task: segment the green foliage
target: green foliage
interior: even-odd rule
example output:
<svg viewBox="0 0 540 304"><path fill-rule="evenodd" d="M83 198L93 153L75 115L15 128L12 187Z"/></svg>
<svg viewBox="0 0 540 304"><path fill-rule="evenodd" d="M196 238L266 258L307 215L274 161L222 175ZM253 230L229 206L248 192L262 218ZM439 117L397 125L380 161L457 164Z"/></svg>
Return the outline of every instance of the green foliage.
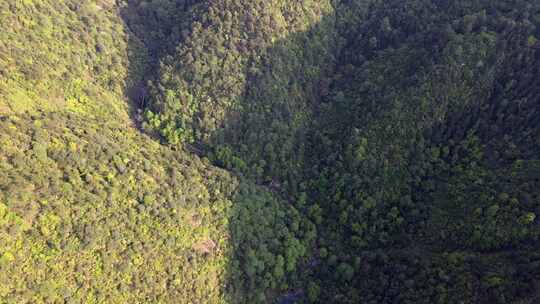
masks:
<svg viewBox="0 0 540 304"><path fill-rule="evenodd" d="M127 55L128 51L137 53L138 49L128 50L127 36L121 20L112 1L73 0L59 1L40 0L38 1L1 1L0 8L2 15L0 22L1 31L0 36L0 96L0 113L18 113L42 111L68 110L98 116L111 115L120 115L126 107L122 96L131 81L128 77L130 63Z"/></svg>
<svg viewBox="0 0 540 304"><path fill-rule="evenodd" d="M295 3L284 1L253 1L222 0L218 1L202 1L181 12L183 21L169 29L160 29L171 34L167 42L176 43L174 49L166 46L157 51L160 64L156 67L157 73L150 86L151 95L149 109L153 113L148 119L148 125L172 144L196 142L207 146L217 163L249 177L269 182L274 177L284 186L297 183L298 169L302 162L303 147L297 144L297 138L305 137L305 128L313 107L328 90L329 79L323 79L323 74L332 68L336 41L333 31L334 23L329 16L334 12L330 1L302 1ZM163 8L175 1L163 1L161 6L150 5L144 6L144 14L161 16ZM134 27L142 25L131 19ZM150 31L155 31L155 27L146 25ZM174 21L180 17L170 16ZM306 100L311 100L312 104L306 104ZM140 9L141 4L132 6Z"/></svg>
<svg viewBox="0 0 540 304"><path fill-rule="evenodd" d="M310 222L303 219L298 211L269 193L245 183L240 186L238 194L234 199L235 203L230 220L233 247L233 251L237 257L238 269L231 269L230 274L241 278L230 279L234 282L246 282L235 293L247 303L253 303L260 302L259 295L269 290L280 290L295 287L288 284L296 282L292 278L296 276L296 272L307 258L307 250L314 241L312 232L315 228Z"/></svg>
<svg viewBox="0 0 540 304"><path fill-rule="evenodd" d="M46 1L9 2L1 3L5 31L0 34L0 65L4 72L0 76L0 143L0 241L0 303L103 302L121 303L134 302L207 303L265 301L273 296L266 289L285 290L307 258L307 249L315 238L314 226L275 195L249 181L242 181L182 150L173 151L138 133L129 120L125 100L133 87L139 86L143 78L142 73L151 71L149 55L158 57L175 48L181 27L190 25L176 22L197 9L188 2L176 1L114 3L107 1L68 1L57 3ZM194 141L194 127L186 123L186 115L197 112L198 106L191 94L179 94L174 90L164 90L164 101L174 110L182 109L188 112L183 116L167 118L147 110L144 128L157 130L172 145ZM244 171L246 164L224 147L218 154L230 166ZM170 37L174 42L167 46L161 44L163 37ZM131 27L125 28L121 15Z"/></svg>
<svg viewBox="0 0 540 304"><path fill-rule="evenodd" d="M475 259L482 259L482 251L494 252L492 259L502 258L498 251L531 249L538 238L535 199L537 143L538 124L526 110L536 113L536 89L529 89L525 96L517 92L531 84L537 73L533 22L537 22L538 6L519 1L508 7L506 1L440 2L419 0L403 8L402 1L377 2L304 3L305 11L298 15L295 6L278 6L279 1L240 3L236 1L217 1L192 12L213 26L206 27L195 22L188 26L177 50L164 58L153 86L154 99L150 108L167 124L154 126L163 133L171 124L192 129L195 142L202 144L217 165L231 170L288 198L317 226L317 241L322 247L310 253L322 259L323 266L306 271L329 287L319 293L320 301L334 299L342 291L351 295L338 302L357 301L367 285L357 283L362 279L353 265L359 251L425 248L427 264L437 264L438 273L447 267L438 263L443 250L463 250ZM445 284L432 286L441 294L437 298L428 296L430 287L418 287L409 299L440 302L466 300L477 291L459 292ZM272 268L277 277L297 266L294 257L305 250L293 240L285 239L284 263ZM250 250L247 273L254 277L263 276L255 252ZM284 21L291 26L279 36L281 16L285 11L294 17ZM252 22L264 22L265 13L279 22L252 27ZM316 22L296 22L310 11ZM373 293L372 302L396 301ZM485 280L498 289L503 283L496 277ZM257 48L244 42L243 32L257 42ZM476 282L465 269L458 270L468 282ZM399 285L393 292L397 295L408 295ZM178 100L169 98L171 89L181 96ZM241 14L230 9L235 6L242 7ZM404 287L411 289L414 284L406 280ZM312 286L309 299L315 302Z"/></svg>
<svg viewBox="0 0 540 304"><path fill-rule="evenodd" d="M537 66L538 50L531 48L529 37L535 27L518 13L525 9L538 13L539 9L516 2L509 11L500 3L482 1L437 3L430 1L417 1L407 9L399 9L399 1L388 1L357 12L364 20L353 25L345 20L341 33L351 42L341 50L332 91L325 100L324 109L316 118L306 151L315 151L308 162L310 170L310 216L320 213L316 220L320 228L318 241L330 249L329 258L315 274L330 291L323 291L320 302L336 300L341 303L440 303L469 302L513 301L530 296L516 293L525 285L528 291L534 283L525 281L518 275L491 275L499 267L510 273L521 266L504 256L518 252L530 258L537 249L538 235L537 209L536 172L538 123L532 123L526 111L537 112L537 89L530 89L523 96L517 88L529 87L537 73L526 66ZM380 257L395 268L397 280L391 281L384 269L374 265L352 272L347 269L359 255L365 261L363 251L393 252ZM463 252L473 261L489 261L482 269L453 268L438 261L445 251ZM387 259L406 259L408 252L419 252L423 263L412 266L415 273L428 271L417 283L406 281L412 274ZM461 282L451 285L430 281L433 264L439 272L450 273ZM478 270L482 278L472 276ZM534 276L532 270L524 276Z"/></svg>
<svg viewBox="0 0 540 304"><path fill-rule="evenodd" d="M275 302L346 303L534 303L538 297L540 233L540 146L539 69L540 5L533 1L479 0L440 1L220 0L87 0L83 1L11 0L0 2L0 170L0 303L106 303L270 303ZM139 131L159 136L164 146Z"/></svg>
<svg viewBox="0 0 540 304"><path fill-rule="evenodd" d="M223 171L210 168L198 159L171 151L119 123L83 118L78 115L57 113L25 117L18 116L2 117L0 125L0 168L3 173L0 178L0 238L3 244L0 253L0 300L7 303L48 303L62 300L88 302L112 301L116 303L148 301L192 303L196 301L205 302L219 302L225 295L218 289L207 289L208 285L218 287L225 278L224 265L229 258L228 228L227 222L237 181ZM208 252L203 248L205 244L213 244ZM32 149L41 151L32 156Z"/></svg>

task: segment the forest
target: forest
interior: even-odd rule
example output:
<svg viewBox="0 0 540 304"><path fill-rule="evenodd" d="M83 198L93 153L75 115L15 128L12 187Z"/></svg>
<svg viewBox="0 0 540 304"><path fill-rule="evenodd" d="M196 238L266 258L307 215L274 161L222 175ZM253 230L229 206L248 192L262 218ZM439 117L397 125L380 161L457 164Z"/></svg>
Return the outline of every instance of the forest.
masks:
<svg viewBox="0 0 540 304"><path fill-rule="evenodd" d="M421 303L540 304L540 2L525 0L0 0L0 303L267 303L271 304L314 303Z"/></svg>

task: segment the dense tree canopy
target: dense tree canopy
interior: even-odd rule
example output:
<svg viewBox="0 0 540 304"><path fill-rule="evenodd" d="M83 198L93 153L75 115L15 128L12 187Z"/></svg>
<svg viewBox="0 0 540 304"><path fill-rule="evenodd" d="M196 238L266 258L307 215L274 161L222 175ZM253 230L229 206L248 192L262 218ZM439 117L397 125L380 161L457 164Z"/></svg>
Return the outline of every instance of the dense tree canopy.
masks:
<svg viewBox="0 0 540 304"><path fill-rule="evenodd" d="M520 0L154 0L14 1L0 1L0 261L0 303L500 303L538 303L540 297L540 2Z"/></svg>

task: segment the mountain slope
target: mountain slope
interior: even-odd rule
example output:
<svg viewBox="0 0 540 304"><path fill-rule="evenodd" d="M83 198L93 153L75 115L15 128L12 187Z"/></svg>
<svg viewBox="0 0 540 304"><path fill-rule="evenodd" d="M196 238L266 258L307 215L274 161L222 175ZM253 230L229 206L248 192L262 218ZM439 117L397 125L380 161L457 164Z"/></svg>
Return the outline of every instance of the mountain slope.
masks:
<svg viewBox="0 0 540 304"><path fill-rule="evenodd" d="M3 71L0 78L0 244L0 303L149 303L214 303L264 300L266 288L285 288L288 274L295 270L297 260L304 256L310 228L301 220L300 215L266 190L240 179L181 149L165 146L139 131L130 117L134 113L127 97L141 81L149 60L142 40L132 35L121 17L124 6L105 1L9 1L0 3L3 13L0 52ZM260 255L267 260L266 268L256 260ZM276 279L265 277L271 271L278 271ZM292 244L299 249L285 251L285 244ZM274 224L282 229L274 232Z"/></svg>
<svg viewBox="0 0 540 304"><path fill-rule="evenodd" d="M231 33L250 33L250 20L266 20L247 7L238 15L248 23L228 23L228 5L235 6L235 1L208 1L209 12L202 15L203 27L193 26L175 51L163 60L148 109L148 124L172 143L193 142L203 148L216 163L276 190L317 225L317 243L311 255L311 279L304 283L307 297L315 302L421 303L530 301L539 277L536 253L539 235L537 182L539 126L535 115L538 111L538 32L540 6L526 1L395 1L349 1L304 3L304 16L319 16L308 28L292 33L267 47L262 39L255 50L261 61L253 60L248 72L242 72L242 65L224 60L237 53L233 40L220 48L218 41L226 42ZM274 26L259 27L249 41L257 41L258 35L272 37ZM249 43L239 59L250 60ZM221 84L229 79L243 85L228 87ZM384 265L397 269L393 280ZM422 277L414 283L407 278L415 273ZM214 141L205 135L217 128ZM221 8L213 16L212 5ZM322 15L317 6L328 7ZM520 255L523 262L511 258Z"/></svg>
<svg viewBox="0 0 540 304"><path fill-rule="evenodd" d="M349 1L132 0L124 1L92 0L29 0L0 2L0 244L0 303L537 303L540 280L540 164L539 75L540 67L540 5L530 1L353 0Z"/></svg>

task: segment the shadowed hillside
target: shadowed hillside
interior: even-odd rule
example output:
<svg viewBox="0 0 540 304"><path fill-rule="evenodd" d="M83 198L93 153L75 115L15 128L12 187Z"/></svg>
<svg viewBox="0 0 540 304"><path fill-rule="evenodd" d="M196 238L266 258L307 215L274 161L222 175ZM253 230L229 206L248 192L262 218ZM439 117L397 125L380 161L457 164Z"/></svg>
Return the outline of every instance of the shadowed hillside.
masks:
<svg viewBox="0 0 540 304"><path fill-rule="evenodd" d="M0 161L0 302L13 303L537 303L540 280L540 205L539 114L540 6L529 1L437 1L431 0L353 1L128 0L32 1L0 3Z"/></svg>
<svg viewBox="0 0 540 304"><path fill-rule="evenodd" d="M280 194L315 225L317 234L308 267L302 267L302 296L316 302L392 302L431 303L528 300L537 283L538 200L536 195L538 126L535 115L538 105L537 77L538 69L538 6L526 2L490 1L461 2L419 1L362 2L318 3L303 12L309 17L327 9L316 22L282 39L272 40L280 20L273 12L296 12L279 1L263 4L228 1L208 1L207 13L163 61L152 85L153 91L147 114L148 125L172 144L196 145L216 163ZM265 19L265 11L250 12L257 5L267 8L270 19ZM241 33L257 31L245 42ZM246 8L239 13L229 14L237 6ZM294 29L294 17L287 22ZM513 256L526 257L518 262Z"/></svg>

